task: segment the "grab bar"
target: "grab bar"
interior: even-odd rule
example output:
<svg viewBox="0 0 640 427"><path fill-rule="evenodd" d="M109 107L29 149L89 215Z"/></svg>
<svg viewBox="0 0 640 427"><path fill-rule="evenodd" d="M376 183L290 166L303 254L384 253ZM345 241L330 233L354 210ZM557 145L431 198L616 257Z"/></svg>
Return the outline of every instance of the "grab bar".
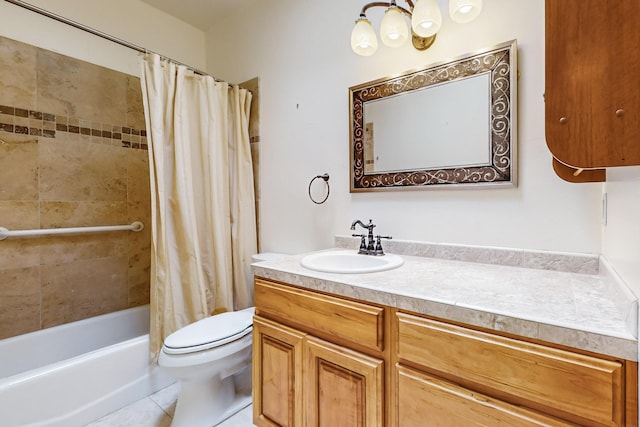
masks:
<svg viewBox="0 0 640 427"><path fill-rule="evenodd" d="M141 221L136 221L127 225L105 226L90 226L86 227L64 228L43 229L21 230L9 230L3 227L0 227L0 241L10 237L34 237L50 235L69 234L77 234L116 231L133 231L138 232L144 229L144 225Z"/></svg>

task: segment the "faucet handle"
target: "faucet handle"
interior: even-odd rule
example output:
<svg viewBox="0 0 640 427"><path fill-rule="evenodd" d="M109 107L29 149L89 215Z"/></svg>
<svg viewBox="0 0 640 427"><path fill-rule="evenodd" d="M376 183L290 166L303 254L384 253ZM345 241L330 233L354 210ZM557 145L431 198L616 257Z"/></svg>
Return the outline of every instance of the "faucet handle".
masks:
<svg viewBox="0 0 640 427"><path fill-rule="evenodd" d="M381 239L392 239L392 236L387 236L377 235L376 238L376 243L375 250L374 254L380 256L384 255L384 252L381 243Z"/></svg>
<svg viewBox="0 0 640 427"><path fill-rule="evenodd" d="M361 238L360 245L358 253L361 254L366 254L367 252L366 235L364 234L352 234L352 237L359 237Z"/></svg>

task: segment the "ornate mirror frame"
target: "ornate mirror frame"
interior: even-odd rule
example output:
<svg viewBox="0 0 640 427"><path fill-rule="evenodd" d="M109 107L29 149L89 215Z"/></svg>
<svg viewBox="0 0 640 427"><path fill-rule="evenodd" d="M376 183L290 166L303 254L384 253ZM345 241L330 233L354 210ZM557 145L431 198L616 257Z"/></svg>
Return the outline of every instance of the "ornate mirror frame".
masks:
<svg viewBox="0 0 640 427"><path fill-rule="evenodd" d="M457 188L509 186L516 186L516 136L517 52L516 41L512 40L482 51L465 55L450 61L429 66L425 69L408 72L396 77L380 79L349 88L350 107L350 192L359 192L437 188ZM430 86L448 84L457 80L489 72L490 89L489 139L491 155L489 163L480 165L443 167L436 169L404 170L386 172L365 172L364 114L366 102L426 88Z"/></svg>

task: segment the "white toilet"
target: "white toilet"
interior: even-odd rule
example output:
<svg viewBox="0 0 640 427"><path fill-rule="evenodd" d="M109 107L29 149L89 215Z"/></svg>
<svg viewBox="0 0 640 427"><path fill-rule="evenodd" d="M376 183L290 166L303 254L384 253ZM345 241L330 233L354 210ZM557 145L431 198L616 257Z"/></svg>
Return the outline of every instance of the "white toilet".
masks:
<svg viewBox="0 0 640 427"><path fill-rule="evenodd" d="M159 366L168 374L180 381L181 387L173 420L172 427L210 427L215 426L244 408L251 404L251 362L252 326L254 307L238 311L223 313L200 320L173 333L165 339L158 361ZM278 254L255 254L252 261L257 262L276 258Z"/></svg>

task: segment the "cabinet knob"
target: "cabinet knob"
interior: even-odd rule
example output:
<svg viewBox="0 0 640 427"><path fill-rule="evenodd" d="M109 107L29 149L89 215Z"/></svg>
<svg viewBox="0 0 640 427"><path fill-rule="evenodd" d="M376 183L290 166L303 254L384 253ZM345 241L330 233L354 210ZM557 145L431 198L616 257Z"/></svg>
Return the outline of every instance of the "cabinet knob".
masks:
<svg viewBox="0 0 640 427"><path fill-rule="evenodd" d="M569 120L565 117L561 117L559 120L560 124L566 124L568 121Z"/></svg>
<svg viewBox="0 0 640 427"><path fill-rule="evenodd" d="M617 109L615 113L617 117L622 117L624 115L625 111L622 109Z"/></svg>

